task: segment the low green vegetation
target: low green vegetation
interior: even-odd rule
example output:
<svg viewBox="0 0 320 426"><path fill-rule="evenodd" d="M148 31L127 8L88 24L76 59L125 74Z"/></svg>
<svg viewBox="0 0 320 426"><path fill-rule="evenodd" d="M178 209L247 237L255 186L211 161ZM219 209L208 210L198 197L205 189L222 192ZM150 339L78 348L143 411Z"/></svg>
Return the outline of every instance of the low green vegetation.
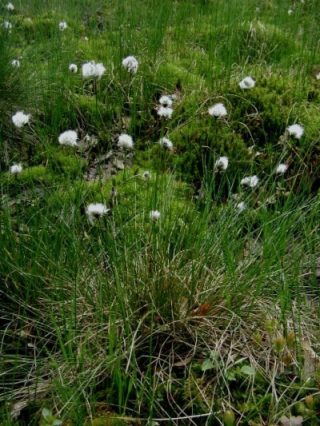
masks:
<svg viewBox="0 0 320 426"><path fill-rule="evenodd" d="M241 425L256 426L319 425L320 412L319 282L320 90L319 12L316 0L227 0L81 0L18 0L0 5L0 113L0 424L9 426L28 425L104 426L137 425ZM125 65L123 59L132 55L138 60Z"/></svg>

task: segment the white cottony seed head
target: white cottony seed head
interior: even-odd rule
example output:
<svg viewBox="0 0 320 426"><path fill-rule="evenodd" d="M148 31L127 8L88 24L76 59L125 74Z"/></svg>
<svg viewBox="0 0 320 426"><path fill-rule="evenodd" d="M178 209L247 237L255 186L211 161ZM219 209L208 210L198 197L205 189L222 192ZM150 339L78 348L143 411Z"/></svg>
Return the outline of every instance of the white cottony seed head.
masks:
<svg viewBox="0 0 320 426"><path fill-rule="evenodd" d="M152 210L150 213L150 219L154 221L155 221L159 220L161 215L159 211L157 210Z"/></svg>
<svg viewBox="0 0 320 426"><path fill-rule="evenodd" d="M105 204L99 203L92 203L87 206L86 211L87 216L91 224L92 223L93 224L95 219L97 219L108 213L111 210L107 208Z"/></svg>
<svg viewBox="0 0 320 426"><path fill-rule="evenodd" d="M228 167L229 163L228 157L225 156L219 157L215 163L215 170L225 171Z"/></svg>
<svg viewBox="0 0 320 426"><path fill-rule="evenodd" d="M129 72L135 74L137 73L139 64L137 60L134 56L129 56L125 58L124 58L122 62L123 67Z"/></svg>
<svg viewBox="0 0 320 426"><path fill-rule="evenodd" d="M69 65L69 71L73 73L77 73L78 69L78 66L77 65L72 63L72 64Z"/></svg>
<svg viewBox="0 0 320 426"><path fill-rule="evenodd" d="M250 89L254 87L256 83L254 79L250 76L247 76L239 83L239 87L242 89L247 90L245 89Z"/></svg>
<svg viewBox="0 0 320 426"><path fill-rule="evenodd" d="M214 117L221 118L227 116L227 111L223 103L218 103L209 108L208 112L209 114L210 115Z"/></svg>
<svg viewBox="0 0 320 426"><path fill-rule="evenodd" d="M288 165L283 163L280 163L276 168L275 170L276 174L281 174L281 175L285 173L287 171L288 167Z"/></svg>
<svg viewBox="0 0 320 426"><path fill-rule="evenodd" d="M134 144L133 140L131 136L127 134L121 134L118 139L118 147L126 149L131 149L133 148Z"/></svg>
<svg viewBox="0 0 320 426"><path fill-rule="evenodd" d="M72 146L77 146L78 144L78 136L76 131L70 130L68 130L60 134L58 140L61 145Z"/></svg>
<svg viewBox="0 0 320 426"><path fill-rule="evenodd" d="M259 178L255 175L247 177L246 177L241 180L241 185L251 187L249 188L254 188L258 185L259 181Z"/></svg>
<svg viewBox="0 0 320 426"><path fill-rule="evenodd" d="M290 135L296 138L296 139L300 139L303 135L304 133L304 129L301 125L297 124L293 124L288 127L287 130L289 134Z"/></svg>
<svg viewBox="0 0 320 426"><path fill-rule="evenodd" d="M20 128L29 123L31 115L30 114L26 114L22 111L18 111L17 113L12 116L12 121L14 125L18 128Z"/></svg>
<svg viewBox="0 0 320 426"><path fill-rule="evenodd" d="M22 163L16 163L12 165L9 170L10 170L10 173L14 174L18 174L22 172L23 168L21 164Z"/></svg>

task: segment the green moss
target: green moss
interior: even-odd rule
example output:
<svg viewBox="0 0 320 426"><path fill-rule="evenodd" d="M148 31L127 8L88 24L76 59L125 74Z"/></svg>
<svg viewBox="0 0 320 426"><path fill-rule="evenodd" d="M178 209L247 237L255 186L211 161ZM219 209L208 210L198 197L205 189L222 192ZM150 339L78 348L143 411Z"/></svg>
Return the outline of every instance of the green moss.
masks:
<svg viewBox="0 0 320 426"><path fill-rule="evenodd" d="M0 176L0 183L4 185L14 186L17 185L19 186L23 184L33 184L38 183L47 184L51 183L54 179L49 169L43 166L39 165L40 166L35 166L26 168L18 175L14 175L10 173L5 173Z"/></svg>
<svg viewBox="0 0 320 426"><path fill-rule="evenodd" d="M175 61L173 60L173 64L171 61L161 65L157 73L157 83L161 86L167 87L171 87L173 91L178 81L181 82L183 89L194 89L201 90L206 84L205 80L197 74L190 71L187 66L180 65L174 63Z"/></svg>
<svg viewBox="0 0 320 426"><path fill-rule="evenodd" d="M84 168L86 164L86 160L80 157L74 152L74 148L70 147L63 147L59 146L58 148L54 147L50 147L47 154L49 159L49 166L54 173L59 175L56 177L60 178L59 174L63 174L70 177L81 177L83 173Z"/></svg>
<svg viewBox="0 0 320 426"><path fill-rule="evenodd" d="M220 62L237 63L278 63L296 53L300 53L300 48L298 44L284 32L275 26L257 21L254 22L243 22L235 28L228 25L224 25L218 26L211 30L200 34L195 34L194 42L207 51L210 55ZM225 42L220 43L223 39ZM232 46L232 49L227 47Z"/></svg>

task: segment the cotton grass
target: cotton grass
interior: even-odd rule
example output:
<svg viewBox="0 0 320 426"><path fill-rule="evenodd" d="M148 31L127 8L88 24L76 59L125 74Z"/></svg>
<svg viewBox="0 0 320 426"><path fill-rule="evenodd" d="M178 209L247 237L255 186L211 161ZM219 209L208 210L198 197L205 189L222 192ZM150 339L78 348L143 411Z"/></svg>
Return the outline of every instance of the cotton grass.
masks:
<svg viewBox="0 0 320 426"><path fill-rule="evenodd" d="M157 114L162 118L169 119L171 118L173 113L173 109L171 107L167 107L161 106L157 109Z"/></svg>
<svg viewBox="0 0 320 426"><path fill-rule="evenodd" d="M246 76L239 84L239 87L244 90L246 90L254 88L256 83L254 79L250 76Z"/></svg>
<svg viewBox="0 0 320 426"><path fill-rule="evenodd" d="M20 174L22 172L23 168L21 164L22 163L14 163L10 168L9 170L11 174Z"/></svg>
<svg viewBox="0 0 320 426"><path fill-rule="evenodd" d="M283 163L279 163L275 170L276 175L277 174L282 175L287 171L288 167L288 165Z"/></svg>
<svg viewBox="0 0 320 426"><path fill-rule="evenodd" d="M209 115L213 117L222 118L226 116L227 116L227 110L223 103L217 103L208 109L208 111Z"/></svg>
<svg viewBox="0 0 320 426"><path fill-rule="evenodd" d="M16 59L13 59L11 62L12 67L16 68L20 68L21 65L20 60Z"/></svg>
<svg viewBox="0 0 320 426"><path fill-rule="evenodd" d="M152 210L149 215L150 219L154 221L158 221L160 219L161 213L157 210Z"/></svg>
<svg viewBox="0 0 320 426"><path fill-rule="evenodd" d="M304 132L304 128L299 124L294 124L287 127L287 132L288 132L290 136L292 136L297 139L299 139L303 136Z"/></svg>
<svg viewBox="0 0 320 426"><path fill-rule="evenodd" d="M90 223L92 224L94 223L96 219L98 219L107 214L107 213L111 210L107 208L105 204L99 203L91 203L93 204L89 204L86 208L86 214Z"/></svg>
<svg viewBox="0 0 320 426"><path fill-rule="evenodd" d="M118 147L122 149L132 149L134 145L133 139L130 135L126 134L121 134L118 139Z"/></svg>
<svg viewBox="0 0 320 426"><path fill-rule="evenodd" d="M216 171L223 171L227 170L229 163L228 157L224 156L220 157L216 160L214 167Z"/></svg>
<svg viewBox="0 0 320 426"><path fill-rule="evenodd" d="M10 2L6 5L6 9L9 11L14 11L15 9L14 5Z"/></svg>
<svg viewBox="0 0 320 426"><path fill-rule="evenodd" d="M102 63L97 63L94 61L89 61L91 62L84 63L82 66L82 76L85 78L96 78L100 79L104 74L106 70L106 69Z"/></svg>
<svg viewBox="0 0 320 426"><path fill-rule="evenodd" d="M12 121L14 125L18 128L22 128L25 125L29 123L31 116L30 114L26 114L22 111L19 111L12 116Z"/></svg>
<svg viewBox="0 0 320 426"><path fill-rule="evenodd" d="M134 56L128 56L122 60L122 65L129 73L136 74L138 70L139 64L137 60Z"/></svg>
<svg viewBox="0 0 320 426"><path fill-rule="evenodd" d="M259 182L259 178L255 175L251 176L249 176L242 179L240 183L241 183L242 186L246 186L252 188L254 188L258 186Z"/></svg>
<svg viewBox="0 0 320 426"><path fill-rule="evenodd" d="M160 147L161 146L166 149L172 151L173 149L173 144L171 140L165 137L164 137L159 140Z"/></svg>
<svg viewBox="0 0 320 426"><path fill-rule="evenodd" d="M71 130L67 130L60 134L60 135L58 138L59 143L62 145L76 147L74 146L78 146L78 135L76 131Z"/></svg>
<svg viewBox="0 0 320 426"><path fill-rule="evenodd" d="M78 66L76 64L72 63L73 64L70 64L68 68L71 73L77 73L78 71Z"/></svg>
<svg viewBox="0 0 320 426"><path fill-rule="evenodd" d="M59 30L62 31L66 30L68 27L67 23L65 21L61 21L59 24Z"/></svg>

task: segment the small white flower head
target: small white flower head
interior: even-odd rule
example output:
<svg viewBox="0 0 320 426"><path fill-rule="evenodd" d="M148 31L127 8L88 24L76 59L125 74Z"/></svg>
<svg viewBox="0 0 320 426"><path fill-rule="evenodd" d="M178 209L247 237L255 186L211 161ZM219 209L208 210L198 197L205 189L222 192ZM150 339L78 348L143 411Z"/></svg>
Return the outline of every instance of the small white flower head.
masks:
<svg viewBox="0 0 320 426"><path fill-rule="evenodd" d="M125 58L124 58L122 62L123 67L129 72L133 74L135 74L137 73L139 64L137 60L134 56L129 56Z"/></svg>
<svg viewBox="0 0 320 426"><path fill-rule="evenodd" d="M159 144L166 149L171 151L172 149L173 151L173 144L170 139L169 139L165 137L164 137L159 140Z"/></svg>
<svg viewBox="0 0 320 426"><path fill-rule="evenodd" d="M318 72L315 77L317 79L315 80L320 80L320 72Z"/></svg>
<svg viewBox="0 0 320 426"><path fill-rule="evenodd" d="M236 206L236 208L238 212L239 213L243 212L246 208L246 206L245 202L241 201L243 202L239 202Z"/></svg>
<svg viewBox="0 0 320 426"><path fill-rule="evenodd" d="M20 68L21 65L20 60L16 59L14 59L11 61L11 65L15 68Z"/></svg>
<svg viewBox="0 0 320 426"><path fill-rule="evenodd" d="M149 180L151 177L151 173L148 171L144 171L142 176L144 176L142 177L146 180Z"/></svg>
<svg viewBox="0 0 320 426"><path fill-rule="evenodd" d="M3 28L10 31L12 29L12 25L9 21L5 20L2 24Z"/></svg>
<svg viewBox="0 0 320 426"><path fill-rule="evenodd" d="M172 98L173 97L164 95L160 97L159 102L163 107L171 107L173 102L172 99Z"/></svg>
<svg viewBox="0 0 320 426"><path fill-rule="evenodd" d="M101 63L96 64L96 62L95 61L91 61L82 65L82 74L84 78L98 78L100 79L105 72L106 70L103 64Z"/></svg>
<svg viewBox="0 0 320 426"><path fill-rule="evenodd" d="M173 113L173 109L170 107L168 107L160 106L157 111L158 115L166 119L170 119L171 118Z"/></svg>
<svg viewBox="0 0 320 426"><path fill-rule="evenodd" d="M77 73L78 71L78 67L77 65L72 63L73 64L68 65L70 66L68 67L70 72L73 73Z"/></svg>
<svg viewBox="0 0 320 426"><path fill-rule="evenodd" d="M13 164L10 168L10 170L9 168L11 174L18 174L22 172L23 168L21 164L20 163L18 163Z"/></svg>
<svg viewBox="0 0 320 426"><path fill-rule="evenodd" d="M228 167L229 163L228 157L224 156L223 156L219 158L218 158L216 162L215 163L215 167L214 165L215 170L221 171L225 171Z"/></svg>
<svg viewBox="0 0 320 426"><path fill-rule="evenodd" d="M288 165L283 163L281 163L276 167L275 172L277 174L283 175L287 170L288 169Z"/></svg>
<svg viewBox="0 0 320 426"><path fill-rule="evenodd" d="M87 217L91 224L93 224L95 220L107 214L107 213L111 210L107 208L105 204L99 203L92 203L87 206L86 211Z"/></svg>
<svg viewBox="0 0 320 426"><path fill-rule="evenodd" d="M288 418L287 416L283 415L280 419L280 424L283 426L302 426L304 420L302 416L291 416Z"/></svg>
<svg viewBox="0 0 320 426"><path fill-rule="evenodd" d="M159 211L157 210L153 210L149 213L151 214L149 215L151 220L155 221L159 220L161 215Z"/></svg>
<svg viewBox="0 0 320 426"><path fill-rule="evenodd" d="M119 148L128 149L132 149L134 145L134 144L133 140L131 136L127 134L121 134L118 139L118 146Z"/></svg>
<svg viewBox="0 0 320 426"><path fill-rule="evenodd" d="M78 136L76 131L71 130L67 130L60 134L58 140L61 145L72 146L77 146L78 144Z"/></svg>
<svg viewBox="0 0 320 426"><path fill-rule="evenodd" d="M61 21L59 24L59 30L61 31L65 31L63 30L67 29L68 26L66 22L65 21Z"/></svg>
<svg viewBox="0 0 320 426"><path fill-rule="evenodd" d="M246 177L241 180L241 185L251 187L249 188L254 188L258 185L259 181L259 178L255 175L247 177Z"/></svg>
<svg viewBox="0 0 320 426"><path fill-rule="evenodd" d="M10 2L6 5L6 9L9 11L13 11L15 9L14 5Z"/></svg>
<svg viewBox="0 0 320 426"><path fill-rule="evenodd" d="M290 16L294 13L293 9L289 8L291 9L288 9L288 15Z"/></svg>
<svg viewBox="0 0 320 426"><path fill-rule="evenodd" d="M208 111L209 115L213 117L221 118L227 116L227 111L223 103L216 103L216 104L209 108Z"/></svg>
<svg viewBox="0 0 320 426"><path fill-rule="evenodd" d="M247 89L253 89L251 88L255 87L256 82L255 81L251 76L247 76L239 83L239 87L242 89L246 90Z"/></svg>
<svg viewBox="0 0 320 426"><path fill-rule="evenodd" d="M12 116L12 121L14 125L18 128L22 128L25 125L29 123L31 115L30 114L26 114L22 111L18 111L17 113Z"/></svg>
<svg viewBox="0 0 320 426"><path fill-rule="evenodd" d="M95 70L96 77L100 79L103 75L105 73L106 69L102 63L98 63L97 65L96 63L96 72Z"/></svg>
<svg viewBox="0 0 320 426"><path fill-rule="evenodd" d="M297 124L293 124L288 127L287 130L290 136L292 136L297 139L299 139L303 136L304 132L304 128L301 125Z"/></svg>

